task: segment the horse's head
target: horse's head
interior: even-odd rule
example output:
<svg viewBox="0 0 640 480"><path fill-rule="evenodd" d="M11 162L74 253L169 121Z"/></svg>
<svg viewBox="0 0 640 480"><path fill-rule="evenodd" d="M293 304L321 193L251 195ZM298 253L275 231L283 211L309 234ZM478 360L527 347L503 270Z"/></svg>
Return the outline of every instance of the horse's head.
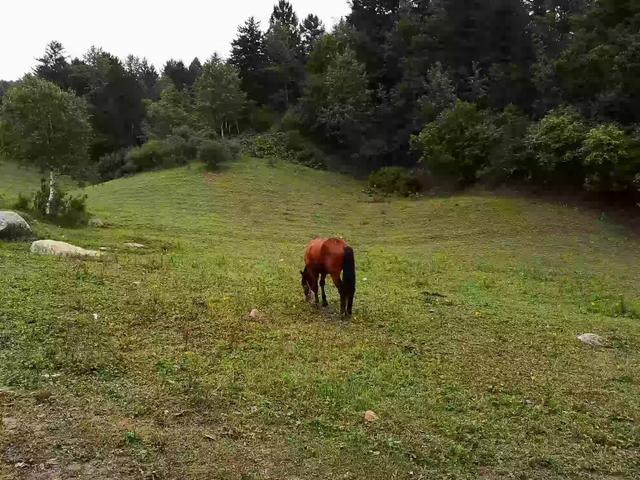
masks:
<svg viewBox="0 0 640 480"><path fill-rule="evenodd" d="M306 266L305 269L299 273L301 273L301 286L302 286L305 299L308 302L312 302L314 297L314 292L312 291L308 273Z"/></svg>

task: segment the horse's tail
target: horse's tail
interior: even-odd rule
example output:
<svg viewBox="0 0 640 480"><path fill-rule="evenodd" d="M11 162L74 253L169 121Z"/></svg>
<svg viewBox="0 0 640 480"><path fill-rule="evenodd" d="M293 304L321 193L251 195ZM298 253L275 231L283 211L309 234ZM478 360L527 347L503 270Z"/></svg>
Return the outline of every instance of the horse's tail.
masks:
<svg viewBox="0 0 640 480"><path fill-rule="evenodd" d="M344 252L343 265L343 276L342 281L344 286L347 291L351 293L355 293L356 287L356 274L354 253L353 249L349 246L345 246Z"/></svg>

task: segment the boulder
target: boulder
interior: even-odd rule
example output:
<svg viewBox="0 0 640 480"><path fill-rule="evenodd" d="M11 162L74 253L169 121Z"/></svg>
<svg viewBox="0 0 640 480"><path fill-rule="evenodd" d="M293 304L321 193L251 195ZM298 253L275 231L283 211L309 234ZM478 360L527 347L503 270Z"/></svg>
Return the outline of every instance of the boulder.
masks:
<svg viewBox="0 0 640 480"><path fill-rule="evenodd" d="M31 248L31 252L35 254L45 255L49 255L65 257L90 258L96 258L101 256L100 252L91 250L87 250L64 242L49 240L40 240L32 243Z"/></svg>
<svg viewBox="0 0 640 480"><path fill-rule="evenodd" d="M10 211L0 211L0 240L13 240L30 237L32 232L28 223L17 213Z"/></svg>
<svg viewBox="0 0 640 480"><path fill-rule="evenodd" d="M577 338L579 340L583 343L590 346L595 347L606 347L606 342L603 338L596 334L592 333L583 333L585 334L578 335Z"/></svg>

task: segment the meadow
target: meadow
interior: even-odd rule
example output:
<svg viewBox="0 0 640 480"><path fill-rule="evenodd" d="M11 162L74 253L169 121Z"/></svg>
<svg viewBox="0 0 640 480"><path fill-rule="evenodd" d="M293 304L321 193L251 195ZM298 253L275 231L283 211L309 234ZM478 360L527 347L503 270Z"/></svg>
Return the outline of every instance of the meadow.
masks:
<svg viewBox="0 0 640 480"><path fill-rule="evenodd" d="M0 479L132 478L165 479L631 479L640 477L640 242L636 234L597 212L576 205L481 193L406 199L369 196L360 182L349 177L290 164L245 158L213 173L197 165L139 175L85 188L90 213L106 222L106 228L64 229L41 222L34 223L35 234L107 252L101 260L62 259L30 255L28 243L0 243ZM336 289L329 287L327 310L304 303L299 278L305 244L316 235L344 237L355 249L359 285L351 321L340 319ZM9 207L19 194L38 188L39 175L4 161L0 166L0 207ZM607 340L606 348L585 347L575 336L595 332ZM380 416L373 424L362 421L368 409ZM124 242L140 242L146 248L130 249Z"/></svg>

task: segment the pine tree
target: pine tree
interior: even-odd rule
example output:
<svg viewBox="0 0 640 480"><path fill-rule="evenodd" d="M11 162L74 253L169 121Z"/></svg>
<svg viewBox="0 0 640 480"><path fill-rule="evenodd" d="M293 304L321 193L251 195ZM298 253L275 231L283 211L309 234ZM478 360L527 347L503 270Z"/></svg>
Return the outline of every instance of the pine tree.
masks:
<svg viewBox="0 0 640 480"><path fill-rule="evenodd" d="M266 57L264 49L264 40L263 35L260 29L260 24L254 17L250 17L244 24L238 28L238 36L232 41L232 50L229 63L235 67L239 73L241 80L242 89L246 92L249 98L259 104L264 104L267 99L265 84L265 77Z"/></svg>
<svg viewBox="0 0 640 480"><path fill-rule="evenodd" d="M46 48L44 56L38 59L39 64L34 69L34 73L39 77L55 84L65 91L69 86L69 65L64 48L60 42L55 41L51 41Z"/></svg>

